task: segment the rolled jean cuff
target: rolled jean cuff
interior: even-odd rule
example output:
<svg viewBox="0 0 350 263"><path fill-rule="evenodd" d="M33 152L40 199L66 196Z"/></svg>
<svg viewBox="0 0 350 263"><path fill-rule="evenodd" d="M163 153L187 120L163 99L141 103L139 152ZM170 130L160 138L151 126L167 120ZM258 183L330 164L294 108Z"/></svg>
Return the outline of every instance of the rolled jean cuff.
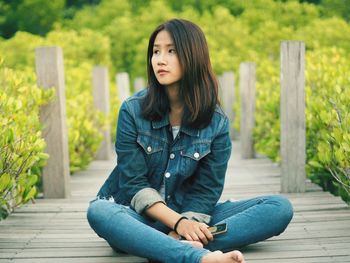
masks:
<svg viewBox="0 0 350 263"><path fill-rule="evenodd" d="M165 204L165 202L158 192L155 189L151 188L144 188L135 194L131 201L131 207L133 207L136 212L140 214L144 212L144 210L156 203L161 202Z"/></svg>
<svg viewBox="0 0 350 263"><path fill-rule="evenodd" d="M191 220L195 220L195 221L204 223L208 224L210 222L211 218L211 216L206 214L191 211L187 211L180 214L186 217Z"/></svg>

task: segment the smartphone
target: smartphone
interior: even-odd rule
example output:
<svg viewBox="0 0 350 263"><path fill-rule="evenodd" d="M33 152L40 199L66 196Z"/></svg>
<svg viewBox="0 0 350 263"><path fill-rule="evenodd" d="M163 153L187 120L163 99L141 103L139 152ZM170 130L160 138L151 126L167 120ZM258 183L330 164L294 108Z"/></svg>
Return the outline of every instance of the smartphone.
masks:
<svg viewBox="0 0 350 263"><path fill-rule="evenodd" d="M224 233L227 231L227 224L225 223L221 224L215 225L214 226L208 227L209 231L211 232L213 236Z"/></svg>

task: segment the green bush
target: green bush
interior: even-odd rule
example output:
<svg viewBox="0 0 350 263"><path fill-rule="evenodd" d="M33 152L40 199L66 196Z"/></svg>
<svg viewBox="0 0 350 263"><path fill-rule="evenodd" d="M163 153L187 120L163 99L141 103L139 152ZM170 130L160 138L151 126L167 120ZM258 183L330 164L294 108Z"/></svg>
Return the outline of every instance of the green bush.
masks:
<svg viewBox="0 0 350 263"><path fill-rule="evenodd" d="M350 78L346 76L350 73L349 56L342 48L324 48L324 49L306 52L306 109L307 175L315 182L319 184L325 189L330 190L334 193L341 196L345 201L350 202L350 118L349 114L350 96ZM264 61L260 61L257 76L258 74L256 109L256 127L254 131L254 135L256 150L279 162L280 136L280 100L279 65Z"/></svg>
<svg viewBox="0 0 350 263"><path fill-rule="evenodd" d="M310 53L307 57L307 113L307 144L308 166L308 173L313 180L323 186L324 189L330 189L345 200L350 203L350 116L349 112L350 98L350 76L349 78L350 67L349 62L350 56L345 50L337 48L329 48L320 50Z"/></svg>
<svg viewBox="0 0 350 263"><path fill-rule="evenodd" d="M8 67L15 68L22 68L33 74L35 67L34 63L35 55L35 48L39 46L59 46L63 49L65 72L65 87L67 114L68 140L69 146L70 170L72 173L85 168L93 159L96 151L102 139L102 135L99 129L108 125L108 117L94 109L92 94L92 73L93 65L98 64L110 65L109 58L110 46L109 39L97 32L90 30L82 30L80 33L73 30L59 30L50 32L46 38L37 37L28 33L19 32L11 39L6 41L0 42L0 53L5 55L5 62ZM93 41L96 45L90 45Z"/></svg>
<svg viewBox="0 0 350 263"><path fill-rule="evenodd" d="M37 193L36 184L40 175L40 171L48 157L47 153L44 153L45 145L41 132L41 125L39 121L39 107L49 101L53 96L53 90L44 91L36 86L35 76L29 72L14 71L3 66L0 60L0 125L2 128L0 132L0 219L4 217L16 207L27 202L35 197Z"/></svg>

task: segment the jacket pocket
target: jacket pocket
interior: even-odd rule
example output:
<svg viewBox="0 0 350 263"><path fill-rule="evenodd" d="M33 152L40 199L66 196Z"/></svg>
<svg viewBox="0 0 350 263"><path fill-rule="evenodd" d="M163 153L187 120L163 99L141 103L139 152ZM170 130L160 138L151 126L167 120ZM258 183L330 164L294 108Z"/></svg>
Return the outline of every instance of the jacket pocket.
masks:
<svg viewBox="0 0 350 263"><path fill-rule="evenodd" d="M148 168L151 168L156 166L160 163L162 158L162 154L165 148L165 142L159 139L146 134L139 134L137 138L137 142L141 147L143 151L144 155Z"/></svg>
<svg viewBox="0 0 350 263"><path fill-rule="evenodd" d="M188 177L192 175L195 171L199 164L201 160L211 152L210 147L210 142L200 142L198 143L194 143L180 152L181 156L181 160L180 171L183 176Z"/></svg>

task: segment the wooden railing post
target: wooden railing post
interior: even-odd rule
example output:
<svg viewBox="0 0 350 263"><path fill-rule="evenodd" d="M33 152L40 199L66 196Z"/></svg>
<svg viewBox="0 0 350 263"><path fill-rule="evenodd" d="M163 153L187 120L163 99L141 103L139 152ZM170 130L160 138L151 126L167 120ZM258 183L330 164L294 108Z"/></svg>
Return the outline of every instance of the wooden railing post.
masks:
<svg viewBox="0 0 350 263"><path fill-rule="evenodd" d="M41 108L40 113L40 118L44 128L43 134L47 145L46 151L50 155L47 164L43 169L43 189L45 198L66 198L70 196L69 180L70 182L69 166L68 137L66 122L64 71L62 49L58 47L42 47L36 49L35 53L36 61L37 82L39 86L45 89L53 87L56 93L54 100L47 105Z"/></svg>
<svg viewBox="0 0 350 263"><path fill-rule="evenodd" d="M235 139L235 135L233 127L234 117L234 109L233 111L234 101L235 87L234 78L234 74L231 70L226 72L225 71L221 77L222 87L222 95L221 100L224 112L225 112L229 119L230 123L230 135L231 139Z"/></svg>
<svg viewBox="0 0 350 263"><path fill-rule="evenodd" d="M137 77L136 79L135 77L134 84L134 89L135 93L136 93L140 91L145 88L146 88L145 82L143 77Z"/></svg>
<svg viewBox="0 0 350 263"><path fill-rule="evenodd" d="M118 92L121 104L124 100L126 100L130 95L130 90L129 77L128 73L124 72L120 73L119 72L116 76L116 84L118 88Z"/></svg>
<svg viewBox="0 0 350 263"><path fill-rule="evenodd" d="M253 136L253 129L255 125L255 92L256 72L256 68L255 63L250 62L240 63L240 85L241 107L240 130L241 156L243 159L254 158L255 156Z"/></svg>
<svg viewBox="0 0 350 263"><path fill-rule="evenodd" d="M107 67L103 66L95 66L93 69L93 99L95 108L102 112L108 117L110 112L109 91L109 82L108 71ZM109 125L100 130L103 134L103 141L102 141L99 149L96 154L95 159L98 160L110 160L112 157L112 153L111 144L112 146L111 138L111 134L110 127Z"/></svg>
<svg viewBox="0 0 350 263"><path fill-rule="evenodd" d="M281 192L305 192L305 164L306 160L305 145L305 85L304 67L305 47L303 42L297 41L287 41L281 43L281 89L280 112L281 128L280 141L281 163Z"/></svg>

